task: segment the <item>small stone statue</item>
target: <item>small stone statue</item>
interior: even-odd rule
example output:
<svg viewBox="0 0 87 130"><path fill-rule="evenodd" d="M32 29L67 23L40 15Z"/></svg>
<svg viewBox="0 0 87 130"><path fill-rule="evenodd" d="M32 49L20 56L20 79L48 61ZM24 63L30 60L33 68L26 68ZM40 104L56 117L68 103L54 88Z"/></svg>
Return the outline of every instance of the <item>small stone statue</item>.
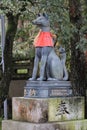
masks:
<svg viewBox="0 0 87 130"><path fill-rule="evenodd" d="M47 80L66 80L68 79L68 75L65 65L66 55L64 58L65 53L61 53L62 49L63 48L60 48L61 58L61 59L57 56L54 50L54 44L53 37L50 31L50 24L47 14L43 13L44 14L39 14L37 18L33 21L32 22L33 24L38 26L40 29L40 31L34 40L35 52L34 66L33 71L32 78L29 78L30 82L31 81L37 80L36 79L40 81ZM37 76L37 74L39 62L40 62L40 76L38 79Z"/></svg>
<svg viewBox="0 0 87 130"><path fill-rule="evenodd" d="M63 80L68 80L68 74L65 63L66 63L66 53L65 48L64 48L61 46L60 45L59 52L61 61L63 68L63 73L64 71L63 76Z"/></svg>

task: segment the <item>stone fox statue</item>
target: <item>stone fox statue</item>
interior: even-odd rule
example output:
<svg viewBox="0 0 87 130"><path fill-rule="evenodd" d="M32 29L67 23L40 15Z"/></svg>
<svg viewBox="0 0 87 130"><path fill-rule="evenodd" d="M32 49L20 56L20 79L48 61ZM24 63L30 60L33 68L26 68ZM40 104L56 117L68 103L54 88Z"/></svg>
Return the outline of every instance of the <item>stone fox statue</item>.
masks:
<svg viewBox="0 0 87 130"><path fill-rule="evenodd" d="M47 80L67 80L68 77L66 71L64 71L65 67L62 63L61 60L56 54L54 50L54 43L52 35L50 31L50 24L47 14L43 13L44 14L39 14L37 18L31 22L33 23L33 24L38 26L40 29L39 33L38 34L34 40L35 52L34 66L32 76L33 77L28 79L31 80L36 80L37 75L38 68L39 62L40 60L40 76L37 80L41 80L40 81L44 80L45 75L46 73Z"/></svg>

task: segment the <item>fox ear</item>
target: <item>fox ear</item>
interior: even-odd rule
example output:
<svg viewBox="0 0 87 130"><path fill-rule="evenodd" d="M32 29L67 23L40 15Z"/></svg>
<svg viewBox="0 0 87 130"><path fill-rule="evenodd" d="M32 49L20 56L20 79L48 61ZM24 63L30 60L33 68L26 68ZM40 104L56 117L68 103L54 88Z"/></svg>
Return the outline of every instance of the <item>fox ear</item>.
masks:
<svg viewBox="0 0 87 130"><path fill-rule="evenodd" d="M38 17L42 16L42 14L40 13L38 13L37 16Z"/></svg>
<svg viewBox="0 0 87 130"><path fill-rule="evenodd" d="M48 15L45 13L43 13L43 15L48 21Z"/></svg>
<svg viewBox="0 0 87 130"><path fill-rule="evenodd" d="M36 15L39 17L42 15L39 13Z"/></svg>

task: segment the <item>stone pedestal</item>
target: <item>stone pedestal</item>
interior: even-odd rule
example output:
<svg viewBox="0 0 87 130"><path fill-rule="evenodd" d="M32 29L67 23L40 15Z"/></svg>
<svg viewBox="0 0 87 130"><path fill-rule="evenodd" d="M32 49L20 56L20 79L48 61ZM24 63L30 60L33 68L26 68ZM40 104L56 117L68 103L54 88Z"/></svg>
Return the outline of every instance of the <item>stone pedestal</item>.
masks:
<svg viewBox="0 0 87 130"><path fill-rule="evenodd" d="M72 96L72 92L71 85L70 81L59 81L55 80L53 81L28 81L26 82L26 86L24 88L24 97L33 98L42 98L57 97L63 97Z"/></svg>
<svg viewBox="0 0 87 130"><path fill-rule="evenodd" d="M24 97L14 97L12 100L12 120L6 120L2 121L2 130L87 130L87 120L84 120L84 106L85 106L84 102L84 97L73 97L71 86L71 83L68 81L27 81L26 85L24 88Z"/></svg>
<svg viewBox="0 0 87 130"><path fill-rule="evenodd" d="M84 119L84 98L82 97L68 97L64 98L66 97L54 98L32 98L17 97L13 98L13 105L12 103L13 109L13 120L21 121L34 122L40 123L45 122L63 121L72 120Z"/></svg>

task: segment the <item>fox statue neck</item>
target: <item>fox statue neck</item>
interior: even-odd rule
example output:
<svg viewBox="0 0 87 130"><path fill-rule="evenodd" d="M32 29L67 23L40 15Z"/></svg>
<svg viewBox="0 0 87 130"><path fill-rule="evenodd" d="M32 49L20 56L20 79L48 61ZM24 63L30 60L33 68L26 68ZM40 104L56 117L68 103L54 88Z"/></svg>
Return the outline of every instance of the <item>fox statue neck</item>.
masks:
<svg viewBox="0 0 87 130"><path fill-rule="evenodd" d="M50 27L40 27L41 31L44 32L50 32Z"/></svg>

